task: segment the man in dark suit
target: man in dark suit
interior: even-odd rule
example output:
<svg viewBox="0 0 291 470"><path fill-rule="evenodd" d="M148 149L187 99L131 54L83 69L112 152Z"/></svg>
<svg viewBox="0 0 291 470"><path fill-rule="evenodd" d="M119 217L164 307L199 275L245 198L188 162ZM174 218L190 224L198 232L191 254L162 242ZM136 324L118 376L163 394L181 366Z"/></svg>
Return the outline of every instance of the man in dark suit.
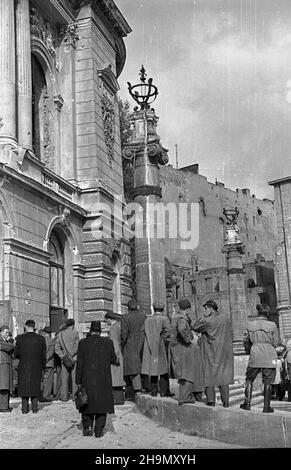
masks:
<svg viewBox="0 0 291 470"><path fill-rule="evenodd" d="M113 343L111 339L107 337L101 337L101 325L100 321L92 321L91 324L90 334L87 338L80 340L78 347L76 373L76 385L84 385L88 398L88 404L81 408L83 429L83 436L93 436L93 422L95 416L95 422L94 433L96 438L103 437L103 430L105 426L107 413L114 413L113 393L111 371L111 364L119 365L115 352Z"/></svg>
<svg viewBox="0 0 291 470"><path fill-rule="evenodd" d="M123 363L126 386L126 397L132 401L135 397L135 393L141 391L141 379L142 353L145 335L144 322L145 324L146 315L138 311L138 307L136 301L132 299L128 303L129 314L123 315L121 322L121 348L123 355Z"/></svg>
<svg viewBox="0 0 291 470"><path fill-rule="evenodd" d="M12 391L12 355L14 347L13 343L9 342L9 331L8 326L3 325L0 329L0 412L11 412L12 408L9 405L10 392Z"/></svg>
<svg viewBox="0 0 291 470"><path fill-rule="evenodd" d="M16 338L15 357L20 359L18 373L18 378L19 382L18 387L18 396L22 397L22 413L26 415L29 411L29 398L31 398L33 414L38 412L38 400L40 395L42 372L46 365L46 345L44 337L35 333L35 322L32 320L28 320L25 324L25 333Z"/></svg>

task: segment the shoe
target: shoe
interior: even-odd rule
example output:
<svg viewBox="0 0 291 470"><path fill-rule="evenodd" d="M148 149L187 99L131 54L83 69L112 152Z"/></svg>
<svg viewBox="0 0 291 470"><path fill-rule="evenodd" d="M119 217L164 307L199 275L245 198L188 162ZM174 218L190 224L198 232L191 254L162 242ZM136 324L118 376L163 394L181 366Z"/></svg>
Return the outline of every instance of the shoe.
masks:
<svg viewBox="0 0 291 470"><path fill-rule="evenodd" d="M30 411L26 411L22 410L22 414L28 414L29 412Z"/></svg>
<svg viewBox="0 0 291 470"><path fill-rule="evenodd" d="M151 392L151 396L153 397L157 397L157 392Z"/></svg>
<svg viewBox="0 0 291 470"><path fill-rule="evenodd" d="M196 401L199 402L203 402L202 392L194 392L194 396Z"/></svg>
<svg viewBox="0 0 291 470"><path fill-rule="evenodd" d="M228 402L224 402L223 405L223 407L228 408L229 407L229 403Z"/></svg>
<svg viewBox="0 0 291 470"><path fill-rule="evenodd" d="M83 436L88 437L93 436L93 429L91 428L87 428L83 430Z"/></svg>
<svg viewBox="0 0 291 470"><path fill-rule="evenodd" d="M207 402L206 405L209 406L215 407L215 403L213 402Z"/></svg>
<svg viewBox="0 0 291 470"><path fill-rule="evenodd" d="M195 400L194 399L190 399L188 400L180 401L179 400L178 405L189 404L194 404L195 402Z"/></svg>
<svg viewBox="0 0 291 470"><path fill-rule="evenodd" d="M99 431L101 432L98 432L94 434L95 436L95 438L100 438L104 436L104 432L103 431Z"/></svg>
<svg viewBox="0 0 291 470"><path fill-rule="evenodd" d="M32 410L33 415L34 414L38 413L39 410Z"/></svg>
<svg viewBox="0 0 291 470"><path fill-rule="evenodd" d="M48 402L52 402L53 400L54 399L42 398L38 400L40 401L38 402L46 402L44 403Z"/></svg>
<svg viewBox="0 0 291 470"><path fill-rule="evenodd" d="M170 391L167 391L165 394L165 396L170 397L172 397L176 394Z"/></svg>

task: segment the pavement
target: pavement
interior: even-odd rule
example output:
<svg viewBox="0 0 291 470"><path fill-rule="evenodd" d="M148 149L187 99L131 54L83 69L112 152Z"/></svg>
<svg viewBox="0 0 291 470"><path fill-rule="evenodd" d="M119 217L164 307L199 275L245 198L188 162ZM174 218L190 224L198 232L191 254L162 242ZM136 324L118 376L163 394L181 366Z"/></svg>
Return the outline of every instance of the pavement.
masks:
<svg viewBox="0 0 291 470"><path fill-rule="evenodd" d="M39 404L40 411L36 414L30 413L26 415L21 414L21 399L12 399L11 404L14 412L0 414L0 449L7 449L237 449L246 448L236 444L232 444L206 438L202 436L192 436L182 432L172 431L139 412L135 404L127 401L124 405L115 406L115 414L108 417L105 429L105 435L99 439L92 437L83 437L80 415L76 409L73 400L65 403L59 401Z"/></svg>

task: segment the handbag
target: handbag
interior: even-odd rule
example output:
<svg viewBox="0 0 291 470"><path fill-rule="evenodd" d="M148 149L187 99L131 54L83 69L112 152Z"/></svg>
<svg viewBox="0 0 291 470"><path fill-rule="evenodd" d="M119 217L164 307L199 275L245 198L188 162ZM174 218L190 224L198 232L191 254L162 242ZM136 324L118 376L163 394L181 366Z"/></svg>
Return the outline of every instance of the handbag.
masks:
<svg viewBox="0 0 291 470"><path fill-rule="evenodd" d="M65 350L65 354L62 359L63 362L68 371L70 371L73 369L75 364L72 358L68 352L64 342L62 336L60 335L61 344L64 350Z"/></svg>
<svg viewBox="0 0 291 470"><path fill-rule="evenodd" d="M80 385L75 394L75 401L76 409L79 410L88 404L88 398L87 393L84 386L82 385Z"/></svg>

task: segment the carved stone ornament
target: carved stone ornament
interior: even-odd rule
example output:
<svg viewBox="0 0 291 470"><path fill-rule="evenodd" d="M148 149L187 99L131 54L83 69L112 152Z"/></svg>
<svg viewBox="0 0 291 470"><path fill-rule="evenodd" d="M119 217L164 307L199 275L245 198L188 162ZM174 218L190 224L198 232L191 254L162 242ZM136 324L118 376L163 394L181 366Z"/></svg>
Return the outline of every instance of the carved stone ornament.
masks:
<svg viewBox="0 0 291 470"><path fill-rule="evenodd" d="M76 48L77 41L79 40L79 32L78 27L76 23L72 23L68 25L63 37L64 44L68 46L72 46L72 47Z"/></svg>
<svg viewBox="0 0 291 470"><path fill-rule="evenodd" d="M107 252L109 257L112 258L113 254L115 254L119 257L122 253L122 239L120 238L111 238L106 240L107 246Z"/></svg>
<svg viewBox="0 0 291 470"><path fill-rule="evenodd" d="M60 218L61 218L61 223L65 226L67 226L69 221L70 214L70 210L68 208L64 208L63 212Z"/></svg>
<svg viewBox="0 0 291 470"><path fill-rule="evenodd" d="M105 141L110 164L114 159L114 155L115 133L115 114L114 105L104 94L101 98L101 108Z"/></svg>
<svg viewBox="0 0 291 470"><path fill-rule="evenodd" d="M56 58L56 50L54 34L53 30L49 22L44 20L36 8L32 7L30 10L30 27L31 35L37 37L43 42L51 56L52 56L55 61Z"/></svg>
<svg viewBox="0 0 291 470"><path fill-rule="evenodd" d="M0 130L4 125L3 119L1 116L0 119Z"/></svg>

